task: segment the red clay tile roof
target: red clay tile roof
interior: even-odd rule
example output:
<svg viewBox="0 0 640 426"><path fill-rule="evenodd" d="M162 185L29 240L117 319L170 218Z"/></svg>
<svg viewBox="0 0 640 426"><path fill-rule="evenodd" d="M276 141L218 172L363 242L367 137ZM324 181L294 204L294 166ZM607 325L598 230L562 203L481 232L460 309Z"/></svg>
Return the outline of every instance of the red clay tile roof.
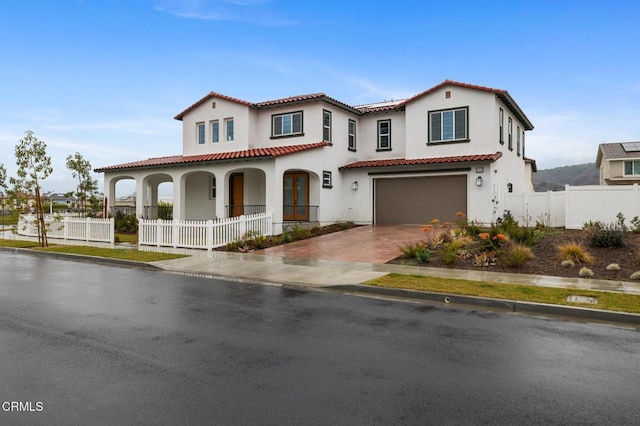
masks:
<svg viewBox="0 0 640 426"><path fill-rule="evenodd" d="M355 162L340 167L340 169L367 168L378 167L401 166L417 165L440 164L468 162L485 161L497 161L502 155L501 151L493 154L483 154L430 158L412 159L396 159L368 160Z"/></svg>
<svg viewBox="0 0 640 426"><path fill-rule="evenodd" d="M358 110L346 104L328 96L323 93L318 93L294 96L273 100L266 101L257 103L253 103L224 95L216 92L211 92L174 117L174 119L181 120L189 112L208 100L217 98L237 103L252 108L258 109L276 107L281 105L308 102L318 100L322 100L339 107L358 114Z"/></svg>
<svg viewBox="0 0 640 426"><path fill-rule="evenodd" d="M255 159L269 157L273 158L330 145L328 142L320 142L316 143L287 146L252 149L248 150L206 154L190 156L172 156L152 158L145 160L103 167L94 170L96 172L102 172L114 170L156 167L175 165L217 161L239 159Z"/></svg>

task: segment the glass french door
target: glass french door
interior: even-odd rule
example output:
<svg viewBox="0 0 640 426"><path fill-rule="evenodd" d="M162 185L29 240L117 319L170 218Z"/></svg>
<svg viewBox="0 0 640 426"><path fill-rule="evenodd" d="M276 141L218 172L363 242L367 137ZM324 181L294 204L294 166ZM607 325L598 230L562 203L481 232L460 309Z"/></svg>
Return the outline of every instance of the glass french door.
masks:
<svg viewBox="0 0 640 426"><path fill-rule="evenodd" d="M295 173L285 173L283 185L283 220L288 221L309 221L309 173L297 172Z"/></svg>

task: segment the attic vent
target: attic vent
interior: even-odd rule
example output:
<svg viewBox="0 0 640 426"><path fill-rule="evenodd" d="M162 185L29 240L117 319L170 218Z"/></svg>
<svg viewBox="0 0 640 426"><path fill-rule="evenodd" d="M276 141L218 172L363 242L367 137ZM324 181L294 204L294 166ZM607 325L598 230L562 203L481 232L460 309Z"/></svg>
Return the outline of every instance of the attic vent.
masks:
<svg viewBox="0 0 640 426"><path fill-rule="evenodd" d="M640 142L626 142L628 143L623 143L621 144L625 152L636 152L640 151Z"/></svg>
<svg viewBox="0 0 640 426"><path fill-rule="evenodd" d="M216 102L214 102L216 101L212 102L212 109L215 109L216 107Z"/></svg>

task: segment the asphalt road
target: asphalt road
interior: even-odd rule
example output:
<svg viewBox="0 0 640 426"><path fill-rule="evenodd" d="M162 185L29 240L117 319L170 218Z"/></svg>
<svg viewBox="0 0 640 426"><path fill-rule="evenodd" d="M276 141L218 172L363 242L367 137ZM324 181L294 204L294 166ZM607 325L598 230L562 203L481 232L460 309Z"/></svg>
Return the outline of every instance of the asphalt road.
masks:
<svg viewBox="0 0 640 426"><path fill-rule="evenodd" d="M607 326L554 321L336 294L231 282L11 253L0 253L0 424L278 424L330 425L411 424L581 424L638 424L640 420L640 332Z"/></svg>

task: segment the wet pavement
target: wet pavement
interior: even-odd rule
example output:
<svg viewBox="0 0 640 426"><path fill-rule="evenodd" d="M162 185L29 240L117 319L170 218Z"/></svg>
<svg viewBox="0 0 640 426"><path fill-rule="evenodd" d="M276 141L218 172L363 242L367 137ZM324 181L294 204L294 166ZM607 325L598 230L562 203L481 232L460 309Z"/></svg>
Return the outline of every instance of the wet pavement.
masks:
<svg viewBox="0 0 640 426"><path fill-rule="evenodd" d="M423 304L354 297L325 292L235 282L27 255L16 252L0 252L0 360L1 401L41 402L42 411L0 411L0 424L307 424L311 425L434 424L635 424L640 416L637 393L640 333L615 327L552 321Z"/></svg>

